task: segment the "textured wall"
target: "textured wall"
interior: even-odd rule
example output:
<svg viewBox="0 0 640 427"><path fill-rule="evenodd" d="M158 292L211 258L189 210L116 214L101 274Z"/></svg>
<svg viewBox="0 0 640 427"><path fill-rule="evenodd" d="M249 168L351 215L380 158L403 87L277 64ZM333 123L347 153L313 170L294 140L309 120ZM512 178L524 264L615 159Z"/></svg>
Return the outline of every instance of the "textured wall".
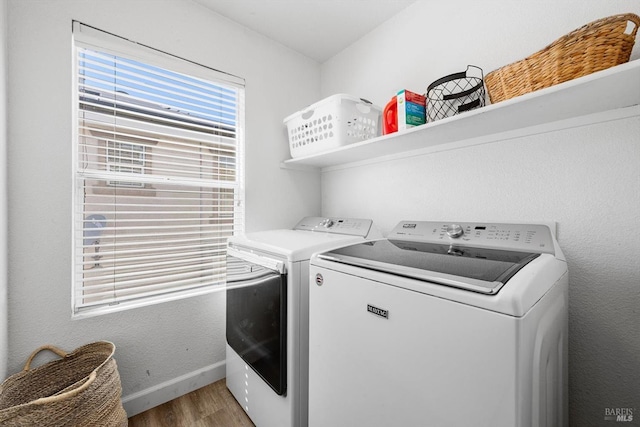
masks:
<svg viewBox="0 0 640 427"><path fill-rule="evenodd" d="M7 104L7 31L7 4L6 0L0 0L0 47L0 378L6 377L7 359L7 336L8 332L7 301L7 268L6 261L7 253L6 248L7 244L6 227L6 201L7 197L6 190L6 170Z"/></svg>
<svg viewBox="0 0 640 427"><path fill-rule="evenodd" d="M640 209L640 116L478 146L326 172L322 176L323 214L373 218L386 233L402 219L557 221L559 242L568 260L570 279L570 426L578 427L604 425L605 408L635 408L633 425L640 425L640 278L638 213ZM441 76L464 69L469 62L490 70L531 54L562 35L594 19L622 12L640 13L640 1L580 2L493 1L418 2L322 65L322 96L343 92L364 96L383 106L396 90L405 88L422 93L430 82ZM639 58L638 42L631 58Z"/></svg>

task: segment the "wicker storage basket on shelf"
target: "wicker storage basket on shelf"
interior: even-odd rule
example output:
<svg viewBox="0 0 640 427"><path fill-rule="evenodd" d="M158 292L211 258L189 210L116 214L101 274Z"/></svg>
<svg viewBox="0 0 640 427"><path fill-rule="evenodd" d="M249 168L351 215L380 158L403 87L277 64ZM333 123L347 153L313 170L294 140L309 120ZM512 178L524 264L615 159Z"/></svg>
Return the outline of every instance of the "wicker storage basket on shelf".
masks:
<svg viewBox="0 0 640 427"><path fill-rule="evenodd" d="M545 48L522 60L495 70L485 77L485 83L491 102L495 103L587 75L628 61L633 47L640 22L640 17L632 13L612 16L592 22L560 38ZM629 22L633 23L633 28L629 33L627 29Z"/></svg>
<svg viewBox="0 0 640 427"><path fill-rule="evenodd" d="M123 427L128 425L127 415L121 403L121 382L114 357L115 347L111 342L100 341L80 347L69 354L53 346L46 345L35 350L28 359L23 370L5 380L0 387L0 425L13 427L22 426L57 427L83 426L88 427ZM62 358L31 369L31 364L34 357L43 350L50 350Z"/></svg>

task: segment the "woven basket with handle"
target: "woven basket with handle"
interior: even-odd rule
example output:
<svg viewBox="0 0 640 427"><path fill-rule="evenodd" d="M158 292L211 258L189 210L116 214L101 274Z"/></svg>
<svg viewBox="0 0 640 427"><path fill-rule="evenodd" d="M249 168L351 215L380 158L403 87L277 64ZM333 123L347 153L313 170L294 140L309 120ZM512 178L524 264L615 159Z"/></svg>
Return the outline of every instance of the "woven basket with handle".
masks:
<svg viewBox="0 0 640 427"><path fill-rule="evenodd" d="M106 341L99 341L78 348L69 354L55 346L46 345L35 350L28 359L22 371L6 379L0 386L0 425L12 427L17 426L67 427L73 426L100 427L123 427L128 425L127 416L121 402L121 384L116 362L113 358L115 350L114 344ZM31 364L35 356L43 350L52 351L61 358L32 369Z"/></svg>
<svg viewBox="0 0 640 427"><path fill-rule="evenodd" d="M505 66L489 73L484 79L491 102L495 103L564 82L629 61L640 21L637 15L629 13L611 16L590 23L560 38L545 48L522 60Z"/></svg>

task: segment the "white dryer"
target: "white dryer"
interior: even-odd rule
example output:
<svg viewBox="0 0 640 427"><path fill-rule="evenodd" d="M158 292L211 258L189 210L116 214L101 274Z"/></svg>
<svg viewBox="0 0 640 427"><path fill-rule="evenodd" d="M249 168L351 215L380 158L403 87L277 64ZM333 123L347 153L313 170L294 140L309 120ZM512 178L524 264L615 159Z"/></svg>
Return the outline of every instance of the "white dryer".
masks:
<svg viewBox="0 0 640 427"><path fill-rule="evenodd" d="M309 259L312 253L363 241L367 238L380 238L371 220L358 219L308 217L300 221L294 228L251 233L231 238L227 250L226 333L226 385L257 427L307 427L308 413L308 296Z"/></svg>
<svg viewBox="0 0 640 427"><path fill-rule="evenodd" d="M544 225L471 223L451 224L437 222L403 221L384 239L355 244L315 255L310 262L310 308L309 427L376 426L518 427L567 426L567 403L568 273L565 259L550 228Z"/></svg>

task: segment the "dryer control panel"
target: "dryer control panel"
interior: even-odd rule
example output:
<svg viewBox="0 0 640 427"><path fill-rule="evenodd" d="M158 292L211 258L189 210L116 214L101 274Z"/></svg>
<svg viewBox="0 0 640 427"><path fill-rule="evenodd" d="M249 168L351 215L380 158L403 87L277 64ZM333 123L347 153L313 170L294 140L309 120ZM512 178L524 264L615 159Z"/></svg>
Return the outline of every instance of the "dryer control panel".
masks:
<svg viewBox="0 0 640 427"><path fill-rule="evenodd" d="M454 223L423 221L402 221L395 227L387 237L390 240L405 240L429 243L448 244L454 246L467 246L508 250L555 254L554 242L549 226L537 224L472 223Z"/></svg>
<svg viewBox="0 0 640 427"><path fill-rule="evenodd" d="M372 226L372 220L368 219L337 218L329 217L304 217L294 228L294 230L314 231L349 235L366 237L369 233Z"/></svg>

